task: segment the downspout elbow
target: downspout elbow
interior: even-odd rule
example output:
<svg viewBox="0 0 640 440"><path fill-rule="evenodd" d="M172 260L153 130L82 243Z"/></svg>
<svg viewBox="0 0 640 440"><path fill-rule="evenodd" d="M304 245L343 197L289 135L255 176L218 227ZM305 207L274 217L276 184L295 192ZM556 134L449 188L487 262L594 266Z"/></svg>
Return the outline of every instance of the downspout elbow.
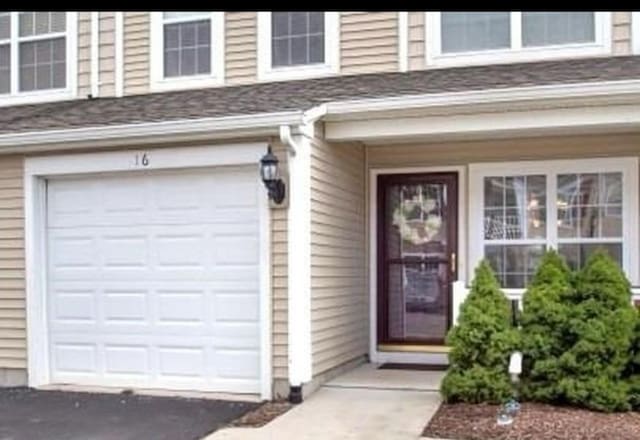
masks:
<svg viewBox="0 0 640 440"><path fill-rule="evenodd" d="M281 125L279 131L280 136L280 140L288 149L289 153L293 156L295 156L299 148L297 144L294 140L292 135L291 126L287 125Z"/></svg>

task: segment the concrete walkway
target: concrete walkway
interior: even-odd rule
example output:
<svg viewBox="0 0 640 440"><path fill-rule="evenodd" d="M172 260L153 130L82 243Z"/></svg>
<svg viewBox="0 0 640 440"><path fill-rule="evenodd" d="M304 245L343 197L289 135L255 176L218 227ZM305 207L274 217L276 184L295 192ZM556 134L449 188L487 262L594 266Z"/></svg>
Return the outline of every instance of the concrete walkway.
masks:
<svg viewBox="0 0 640 440"><path fill-rule="evenodd" d="M327 383L304 402L262 428L231 428L220 430L210 436L205 440L279 440L284 439L309 440L344 439L389 440L418 439L425 425L438 407L440 400L438 389L443 373L426 371L394 370L378 370L376 365L366 364Z"/></svg>

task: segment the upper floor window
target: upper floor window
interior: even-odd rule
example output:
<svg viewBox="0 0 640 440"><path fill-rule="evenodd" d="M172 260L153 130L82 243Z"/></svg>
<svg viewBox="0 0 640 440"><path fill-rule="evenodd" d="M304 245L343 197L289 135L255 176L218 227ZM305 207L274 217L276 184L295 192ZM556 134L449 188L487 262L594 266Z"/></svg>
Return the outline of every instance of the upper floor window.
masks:
<svg viewBox="0 0 640 440"><path fill-rule="evenodd" d="M427 13L427 63L439 65L451 65L506 62L542 59L556 57L585 56L611 52L611 37L610 12L579 12L441 12Z"/></svg>
<svg viewBox="0 0 640 440"><path fill-rule="evenodd" d="M339 43L338 28L338 13L334 12L260 12L258 20L258 72L260 79L291 79L338 73L338 47Z"/></svg>
<svg viewBox="0 0 640 440"><path fill-rule="evenodd" d="M0 103L14 104L39 101L51 98L62 98L71 96L74 81L76 44L75 28L77 16L73 13L59 12L0 12Z"/></svg>
<svg viewBox="0 0 640 440"><path fill-rule="evenodd" d="M151 66L152 88L159 89L186 88L222 83L224 74L224 18L223 13L217 12L156 12L152 13L152 59Z"/></svg>

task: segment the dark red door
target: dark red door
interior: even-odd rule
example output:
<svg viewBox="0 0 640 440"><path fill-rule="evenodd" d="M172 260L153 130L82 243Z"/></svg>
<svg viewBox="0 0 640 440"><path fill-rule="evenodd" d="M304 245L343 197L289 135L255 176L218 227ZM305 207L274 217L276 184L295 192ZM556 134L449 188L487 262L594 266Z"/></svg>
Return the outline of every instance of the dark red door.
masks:
<svg viewBox="0 0 640 440"><path fill-rule="evenodd" d="M398 344L443 344L451 319L451 293L452 283L457 277L457 173L426 173L422 174L405 174L379 175L378 180L378 342Z"/></svg>

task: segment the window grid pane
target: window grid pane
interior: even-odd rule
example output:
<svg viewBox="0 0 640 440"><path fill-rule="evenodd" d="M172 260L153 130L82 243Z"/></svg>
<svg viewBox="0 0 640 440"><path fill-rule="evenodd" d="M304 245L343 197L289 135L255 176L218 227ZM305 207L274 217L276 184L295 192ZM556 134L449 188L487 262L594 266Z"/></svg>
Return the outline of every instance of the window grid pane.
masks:
<svg viewBox="0 0 640 440"><path fill-rule="evenodd" d="M560 243L563 239L573 239L622 238L622 173L585 173L583 174L561 174L557 176L557 219L558 235Z"/></svg>
<svg viewBox="0 0 640 440"><path fill-rule="evenodd" d="M484 210L484 240L529 240L544 239L546 235L546 177L542 175L530 175L526 176L493 176L484 178L485 205Z"/></svg>
<svg viewBox="0 0 640 440"><path fill-rule="evenodd" d="M11 35L11 17L9 12L4 13L0 13L0 40L9 39Z"/></svg>
<svg viewBox="0 0 640 440"><path fill-rule="evenodd" d="M542 46L566 44L591 42L595 41L595 17L594 12L522 12L522 42L524 47Z"/></svg>
<svg viewBox="0 0 640 440"><path fill-rule="evenodd" d="M10 44L0 45L0 94L5 94L10 92L10 82L11 78L10 63Z"/></svg>
<svg viewBox="0 0 640 440"><path fill-rule="evenodd" d="M441 17L441 47L442 53L449 53L509 48L511 44L510 37L510 12L442 12Z"/></svg>
<svg viewBox="0 0 640 440"><path fill-rule="evenodd" d="M191 21L191 22L168 24L164 25L164 77L175 77L208 74L211 72L211 24L210 20Z"/></svg>
<svg viewBox="0 0 640 440"><path fill-rule="evenodd" d="M64 88L66 84L66 49L65 38L57 38L53 39L19 43L19 91L25 91L41 90L59 88Z"/></svg>
<svg viewBox="0 0 640 440"><path fill-rule="evenodd" d="M545 244L525 245L493 245L485 244L485 256L495 272L498 279L502 286L506 288L522 288L526 286L532 277L543 253L545 248Z"/></svg>
<svg viewBox="0 0 640 440"><path fill-rule="evenodd" d="M63 12L21 12L19 16L19 36L22 37L46 34L60 32L64 32L66 28L66 14Z"/></svg>
<svg viewBox="0 0 640 440"><path fill-rule="evenodd" d="M272 38L271 42L272 50L272 66L277 67L312 64L324 62L324 12L273 12L271 18Z"/></svg>

